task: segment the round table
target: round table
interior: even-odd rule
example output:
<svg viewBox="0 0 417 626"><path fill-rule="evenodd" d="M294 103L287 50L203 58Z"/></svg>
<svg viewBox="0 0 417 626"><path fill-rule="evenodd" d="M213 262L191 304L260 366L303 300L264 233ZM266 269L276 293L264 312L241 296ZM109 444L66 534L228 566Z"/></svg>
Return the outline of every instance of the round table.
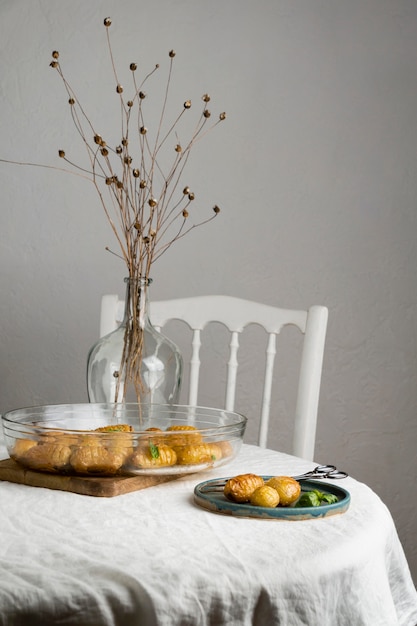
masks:
<svg viewBox="0 0 417 626"><path fill-rule="evenodd" d="M197 506L192 498L195 485L208 479L250 472L266 475L297 475L314 467L313 463L275 451L243 445L238 457L228 465L209 472L195 474L153 487L112 498L100 498L0 481L0 625L131 626L237 626L245 625L274 626L414 626L417 622L417 595L392 518L387 508L370 488L349 477L338 482L351 494L350 507L345 513L326 518L302 521L265 520L219 515ZM7 458L4 444L0 449L0 458Z"/></svg>

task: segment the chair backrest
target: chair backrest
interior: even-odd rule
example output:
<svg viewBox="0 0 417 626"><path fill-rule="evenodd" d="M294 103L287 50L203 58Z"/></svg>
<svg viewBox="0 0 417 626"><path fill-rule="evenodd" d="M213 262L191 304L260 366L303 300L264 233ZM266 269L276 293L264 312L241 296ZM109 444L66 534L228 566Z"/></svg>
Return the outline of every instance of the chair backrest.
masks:
<svg viewBox="0 0 417 626"><path fill-rule="evenodd" d="M170 320L183 320L192 329L192 347L190 363L189 397L188 405L198 405L200 362L201 332L210 322L220 322L230 331L229 356L227 367L226 397L224 406L226 410L234 411L238 365L239 336L248 325L254 323L262 326L268 334L268 339L265 357L265 371L258 440L258 446L266 447L269 423L274 364L276 352L276 337L286 325L296 326L303 335L303 339L294 422L292 454L313 461L315 445L317 418L325 340L327 327L328 309L323 306L315 305L306 310L293 310L275 307L229 296L213 295L150 302L150 318L155 328L159 330ZM117 328L123 317L124 301L119 300L118 295L106 295L102 297L100 327L100 337Z"/></svg>

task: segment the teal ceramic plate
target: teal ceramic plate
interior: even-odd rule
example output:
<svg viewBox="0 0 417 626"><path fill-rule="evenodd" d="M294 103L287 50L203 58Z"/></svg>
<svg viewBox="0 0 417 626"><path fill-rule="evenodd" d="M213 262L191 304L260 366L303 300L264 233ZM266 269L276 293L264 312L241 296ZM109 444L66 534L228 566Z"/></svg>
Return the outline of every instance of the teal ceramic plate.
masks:
<svg viewBox="0 0 417 626"><path fill-rule="evenodd" d="M223 488L228 478L223 478L205 481L197 485L194 490L194 500L196 504L212 512L239 517L244 517L298 521L316 519L346 512L350 504L350 496L349 492L335 484L311 480L300 480L301 491L304 492L318 489L323 492L335 495L338 499L336 503L322 505L315 507L282 507L270 508L254 506L249 504L234 503L226 498L223 493ZM272 476L263 476L264 480L268 480Z"/></svg>

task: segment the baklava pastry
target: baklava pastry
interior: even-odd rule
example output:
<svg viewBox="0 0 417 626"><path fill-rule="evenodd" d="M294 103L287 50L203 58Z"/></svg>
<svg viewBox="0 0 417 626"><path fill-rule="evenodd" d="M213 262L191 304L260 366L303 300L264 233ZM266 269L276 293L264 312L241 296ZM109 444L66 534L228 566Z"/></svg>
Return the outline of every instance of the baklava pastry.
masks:
<svg viewBox="0 0 417 626"><path fill-rule="evenodd" d="M238 475L228 480L224 488L224 495L229 499L238 503L249 502L252 495L255 490L263 485L264 481L262 477L251 473Z"/></svg>
<svg viewBox="0 0 417 626"><path fill-rule="evenodd" d="M128 464L140 469L165 467L175 465L177 461L177 456L174 450L165 444L157 445L152 444L142 447L138 447L130 458Z"/></svg>
<svg viewBox="0 0 417 626"><path fill-rule="evenodd" d="M177 463L180 465L186 465L206 463L217 461L222 458L222 453L221 449L217 444L211 443L200 443L202 444L189 445L176 448L177 458Z"/></svg>

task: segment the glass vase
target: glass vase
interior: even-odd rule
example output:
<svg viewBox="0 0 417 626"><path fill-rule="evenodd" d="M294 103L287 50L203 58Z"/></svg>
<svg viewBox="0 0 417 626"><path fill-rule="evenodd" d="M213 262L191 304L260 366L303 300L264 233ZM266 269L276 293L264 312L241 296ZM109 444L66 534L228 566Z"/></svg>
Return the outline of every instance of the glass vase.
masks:
<svg viewBox="0 0 417 626"><path fill-rule="evenodd" d="M95 343L89 352L87 366L87 384L89 401L96 403L131 402L165 404L174 404L178 403L183 367L182 357L178 348L175 344L152 326L148 312L148 290L151 280L146 279L125 278L126 288L124 319L117 329L102 337Z"/></svg>

